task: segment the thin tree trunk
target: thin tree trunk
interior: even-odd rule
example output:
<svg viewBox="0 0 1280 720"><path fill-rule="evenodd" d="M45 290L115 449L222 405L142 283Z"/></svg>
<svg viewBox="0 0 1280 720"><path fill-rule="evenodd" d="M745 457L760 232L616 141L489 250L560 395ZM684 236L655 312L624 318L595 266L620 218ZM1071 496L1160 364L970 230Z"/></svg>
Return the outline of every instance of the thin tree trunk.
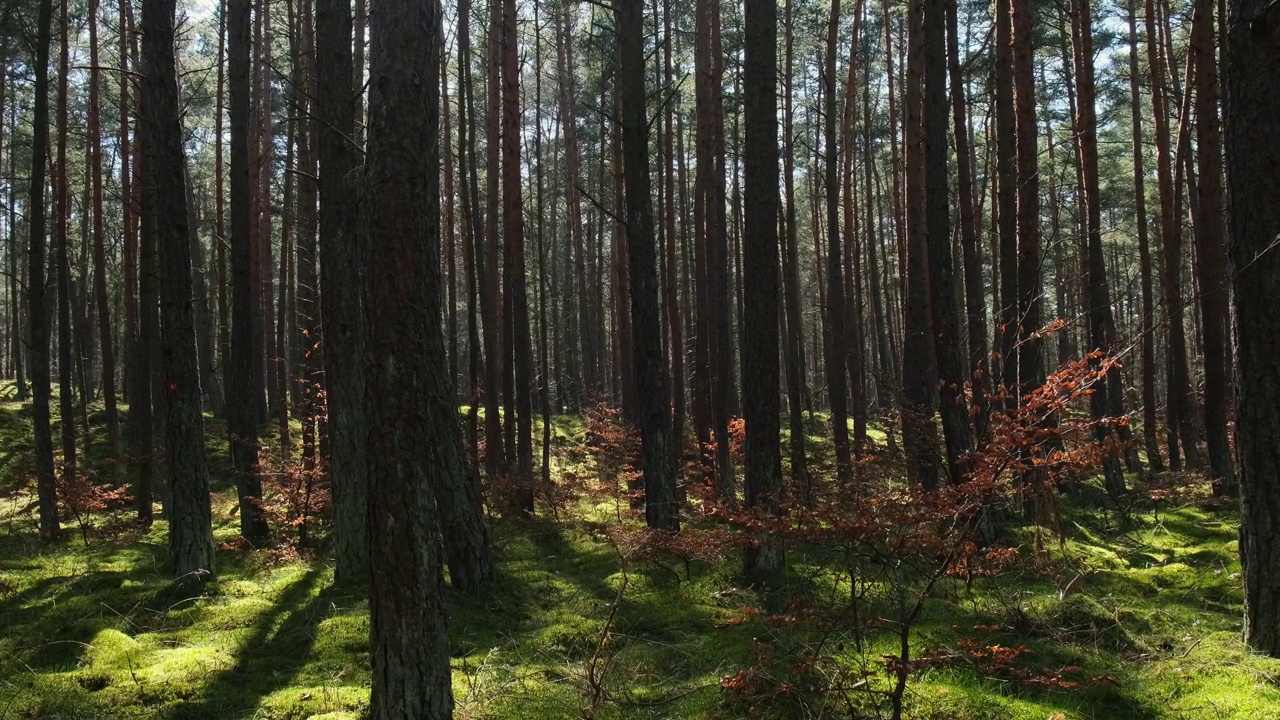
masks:
<svg viewBox="0 0 1280 720"><path fill-rule="evenodd" d="M520 111L521 93L516 0L503 0L503 66L502 70L503 130L503 156L502 165L504 216L504 237L507 253L506 270L513 337L516 440L517 508L523 514L532 515L534 511L534 489L532 438L532 351L525 269L525 238L520 146L521 134Z"/></svg>
<svg viewBox="0 0 1280 720"><path fill-rule="evenodd" d="M52 0L41 0L39 6L35 53L36 57L34 91L32 158L28 212L29 243L28 284L32 344L31 367L33 404L34 446L40 537L43 542L55 541L60 534L50 412L51 384L50 380L49 331L50 320L45 279L46 253L45 183L49 141L48 82L48 65L51 40Z"/></svg>
<svg viewBox="0 0 1280 720"><path fill-rule="evenodd" d="M1226 286L1225 226L1223 222L1222 152L1217 105L1217 65L1215 61L1214 0L1195 0L1190 51L1197 57L1195 78L1196 152L1199 175L1200 228L1196 233L1196 270L1199 302L1203 323L1204 351L1204 416L1210 472L1216 494L1235 494L1236 486L1228 429L1230 393L1228 386L1230 373L1228 351L1229 296Z"/></svg>
<svg viewBox="0 0 1280 720"><path fill-rule="evenodd" d="M1128 6L1130 92L1135 210L1136 217L1141 281L1141 322L1138 330L1141 335L1141 394L1143 405L1143 434L1147 457L1153 471L1164 471L1157 436L1157 413L1155 389L1155 340L1153 286L1146 204L1146 182L1144 165L1143 130L1136 12L1137 0L1130 0Z"/></svg>
<svg viewBox="0 0 1280 720"><path fill-rule="evenodd" d="M98 317L99 340L102 348L102 380L108 440L108 460L114 464L120 455L119 416L117 405L115 377L115 360L109 299L107 290L104 218L102 202L102 160L99 94L101 80L99 66L97 19L99 3L93 0L89 9L90 55L91 72L90 77L88 117L88 137L92 178L92 209L94 285L94 301ZM113 464L112 477L119 479L118 465Z"/></svg>
<svg viewBox="0 0 1280 720"><path fill-rule="evenodd" d="M839 0L832 0L831 13L828 21L825 63L823 67L825 156L823 177L826 199L827 269L825 306L828 341L826 371L831 408L837 479L842 485L852 480L852 463L849 444L846 400L844 290L842 277L841 246L839 223L839 192L837 162L838 152L836 129L837 104L836 99L837 71L836 64L840 10Z"/></svg>

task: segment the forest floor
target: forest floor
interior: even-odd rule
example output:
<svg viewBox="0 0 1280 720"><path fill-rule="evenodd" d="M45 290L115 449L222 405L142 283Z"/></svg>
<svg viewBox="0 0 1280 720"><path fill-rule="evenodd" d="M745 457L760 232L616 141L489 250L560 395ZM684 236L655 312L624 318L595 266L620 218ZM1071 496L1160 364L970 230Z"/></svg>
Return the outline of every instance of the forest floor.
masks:
<svg viewBox="0 0 1280 720"><path fill-rule="evenodd" d="M30 479L30 408L12 401L12 387L0 407L0 720L23 718L94 720L110 718L356 720L369 697L367 601L351 588L335 587L325 554L237 549L236 501L225 466L225 443L211 430L218 578L197 598L174 593L166 568L166 523L161 516L147 532L96 514L87 543L72 520L62 541L49 547L37 542ZM881 656L897 651L897 634L883 630L856 637L844 629L789 626L743 608L783 609L793 594L839 595L841 581L825 573L830 564L800 550L790 552L788 569L767 593L743 583L737 551L716 560L634 560L601 530L608 503L530 522L493 520L499 577L481 601L450 595L450 638L457 718L596 718L885 717L882 689L890 682ZM1022 720L1280 718L1280 662L1251 656L1239 640L1242 602L1234 506L1194 493L1140 497L1120 520L1115 512L1063 510L1064 539L1046 540L1047 552L1067 573L1010 572L970 583L946 578L935 586L912 635L913 654L967 659L918 667L905 690L906 717L922 719ZM556 423L557 445L580 444L581 422L568 418ZM752 672L751 693L733 680ZM778 677L775 668L792 668L796 676Z"/></svg>

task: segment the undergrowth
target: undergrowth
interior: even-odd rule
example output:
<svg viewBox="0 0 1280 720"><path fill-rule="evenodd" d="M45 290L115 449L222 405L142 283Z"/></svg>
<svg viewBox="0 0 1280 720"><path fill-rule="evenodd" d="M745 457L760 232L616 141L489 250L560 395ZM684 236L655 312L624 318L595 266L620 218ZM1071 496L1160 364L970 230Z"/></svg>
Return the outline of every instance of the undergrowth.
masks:
<svg viewBox="0 0 1280 720"><path fill-rule="evenodd" d="M493 520L498 578L480 601L450 595L450 646L458 718L874 718L888 711L866 687L887 681L897 649L889 609L873 603L857 638L850 624L816 622L817 610L860 589L832 568L827 549L789 546L788 565L764 590L740 578L740 553L713 521L693 516L687 541L655 545L629 530L625 469L590 441L593 423L565 417L554 420L553 478L598 488L606 475L615 491L547 496L556 513L534 521ZM355 720L368 703L368 608L360 590L334 585L318 518L308 543L289 553L237 544L236 501L216 423L210 425L215 534L219 542L218 579L195 598L173 592L165 565L167 528L162 514L150 529L112 524L109 509L94 510L86 543L75 532L51 547L38 543L29 477L30 409L9 400L0 405L0 719L237 718ZM1280 662L1250 655L1239 639L1242 595L1236 546L1237 513L1194 478L1155 478L1132 489L1124 512L1080 509L1107 506L1100 483L1090 479L1062 509L1062 541L1044 540L1044 560L980 578L940 577L911 634L912 673L905 693L906 717L933 720L1280 718ZM829 463L829 444L813 437L814 467ZM1037 539L1020 530L1009 544L1029 548ZM815 687L828 699L818 710Z"/></svg>

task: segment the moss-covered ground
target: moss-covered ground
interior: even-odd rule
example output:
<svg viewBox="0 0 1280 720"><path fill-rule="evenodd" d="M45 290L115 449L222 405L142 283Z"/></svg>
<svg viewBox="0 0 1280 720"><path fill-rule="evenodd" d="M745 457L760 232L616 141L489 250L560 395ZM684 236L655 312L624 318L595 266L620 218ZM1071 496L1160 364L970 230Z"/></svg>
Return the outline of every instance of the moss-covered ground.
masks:
<svg viewBox="0 0 1280 720"><path fill-rule="evenodd" d="M368 604L356 588L335 587L323 549L288 561L265 551L221 550L218 579L193 598L170 588L163 516L150 529L91 534L87 545L75 531L53 546L37 542L29 476L30 408L13 401L10 387L0 408L0 718L355 719L368 703ZM1114 513L1066 511L1065 542L1047 541L1049 555L1069 571L1069 586L1039 573L1017 572L967 585L950 579L938 585L912 638L917 650L958 647L967 637L989 646L1028 648L1022 659L1041 670L1073 666L1071 687L1048 687L1016 681L963 664L939 665L913 675L906 696L908 718L995 720L1280 718L1280 661L1255 657L1240 643L1241 589L1233 508L1193 498L1135 502L1123 523ZM612 544L572 514L529 522L493 521L499 577L481 600L450 596L450 639L457 713L460 718L735 718L747 715L807 717L802 701L743 705L721 682L757 660L755 641L785 631L758 621L740 622L739 608L777 603L742 583L734 551L723 561L671 566L623 562ZM216 539L231 544L237 533L234 492L226 482L225 449L210 426L215 478L214 514ZM893 650L887 633L863 646L831 645L835 662L881 668L879 656ZM796 551L781 591L817 581L816 562ZM558 443L579 444L582 424L568 418L556 424ZM830 706L822 717L851 717Z"/></svg>

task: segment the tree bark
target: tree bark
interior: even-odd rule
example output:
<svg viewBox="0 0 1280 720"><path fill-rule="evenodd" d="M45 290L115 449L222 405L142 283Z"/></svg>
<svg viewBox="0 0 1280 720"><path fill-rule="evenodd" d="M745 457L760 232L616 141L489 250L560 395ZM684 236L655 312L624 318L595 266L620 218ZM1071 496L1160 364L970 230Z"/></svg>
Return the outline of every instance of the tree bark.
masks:
<svg viewBox="0 0 1280 720"><path fill-rule="evenodd" d="M46 256L45 180L49 146L48 77L49 51L51 40L52 0L40 0L35 50L33 128L28 216L29 240L28 287L32 345L31 362L35 461L40 537L43 542L55 541L60 535L50 413L51 375L49 350L50 318L45 280Z"/></svg>
<svg viewBox="0 0 1280 720"><path fill-rule="evenodd" d="M642 467L644 480L646 522L650 528L679 530L679 508L676 498L666 374L662 353L657 258L648 158L648 125L645 98L644 71L644 0L618 0L614 6L619 36L619 71L616 85L620 104L625 175L627 239L633 338L633 365L639 404L637 421L641 434Z"/></svg>
<svg viewBox="0 0 1280 720"><path fill-rule="evenodd" d="M1204 343L1204 417L1210 473L1215 494L1234 494L1236 489L1228 429L1230 392L1228 387L1230 362L1228 350L1229 297L1226 286L1225 227L1223 223L1222 152L1217 104L1217 65L1215 61L1214 0L1195 0L1190 51L1197 57L1195 75L1196 155L1199 172L1200 229L1196 233L1196 273Z"/></svg>
<svg viewBox="0 0 1280 720"><path fill-rule="evenodd" d="M366 450L367 425L365 404L364 353L364 312L362 302L362 260L365 256L365 239L357 230L357 199L362 194L352 175L360 163L355 126L360 90L353 86L352 18L349 4L344 0L316 0L316 69L318 86L326 89L317 97L318 122L319 272L323 291L320 296L323 337L327 340L323 357L327 411L328 444L327 471L334 489L336 580L365 582L369 574L368 524L369 472Z"/></svg>
<svg viewBox="0 0 1280 720"><path fill-rule="evenodd" d="M945 112L935 110L923 113L925 202L931 318L938 371L939 407L942 421L948 469L951 481L957 484L964 481L965 465L963 456L973 448L969 409L965 396L966 365L963 353L953 258L947 156L949 152ZM954 4L943 0L923 0L924 108L942 109L947 106L947 6Z"/></svg>
<svg viewBox="0 0 1280 720"><path fill-rule="evenodd" d="M371 16L369 125L361 220L371 260L385 266L364 274L364 307L367 337L365 358L370 518L369 540L372 581L370 597L372 685L369 716L374 720L445 720L453 715L437 506L431 486L466 474L459 427L449 387L441 321L438 269L439 217L439 168L438 107L440 36L436 3L387 0Z"/></svg>
<svg viewBox="0 0 1280 720"><path fill-rule="evenodd" d="M828 21L826 54L823 68L825 152L823 178L825 188L827 241L825 319L828 338L826 370L836 461L837 479L842 485L852 480L852 462L849 442L847 404L844 289L839 218L838 150L836 128L837 106L836 98L837 72L836 64L840 13L839 0L833 0Z"/></svg>
<svg viewBox="0 0 1280 720"><path fill-rule="evenodd" d="M174 36L175 0L147 0L142 7L143 54L146 73L142 86L150 129L147 147L150 197L147 205L153 220L160 261L158 274L162 316L163 399L170 480L166 512L169 522L169 551L175 577L184 583L211 578L216 571L211 523L209 473L205 443L200 376L193 305L191 243L187 203Z"/></svg>
<svg viewBox="0 0 1280 720"><path fill-rule="evenodd" d="M778 188L777 66L777 0L747 0L745 6L744 123L745 216L743 243L743 282L747 290L744 295L742 338L743 360L743 408L746 425L746 455L744 484L746 506L776 512L782 485L780 444L779 315L781 296L777 225L779 205ZM766 534L756 536L746 550L743 570L749 575L762 575L775 571L782 563L781 547Z"/></svg>
<svg viewBox="0 0 1280 720"><path fill-rule="evenodd" d="M251 213L252 194L249 150L250 122L251 71L250 0L227 0L230 143L230 233L232 288L232 327L228 375L227 427L232 465L237 478L241 533L246 539L257 540L267 536L267 526L258 504L262 494L261 480L257 473L257 431L260 420L258 399L261 379L255 357L261 354L260 317L255 324L255 307L260 309L260 288L254 283L255 247Z"/></svg>
<svg viewBox="0 0 1280 720"><path fill-rule="evenodd" d="M1148 460L1154 471L1163 471L1164 467L1159 451L1155 386L1155 338L1153 288L1146 203L1146 183L1144 161L1142 111L1136 12L1137 0L1129 0L1128 9L1130 95L1135 209L1139 255L1141 292L1141 322L1138 330L1141 335L1141 394L1143 405L1143 436Z"/></svg>
<svg viewBox="0 0 1280 720"><path fill-rule="evenodd" d="M1280 56L1275 53L1276 30L1280 23L1276 7L1262 0L1228 0L1224 26L1223 71L1229 255L1233 271L1237 370L1236 412L1241 502L1240 553L1244 578L1244 641L1256 651L1280 658L1280 496L1275 473L1280 464L1280 445L1275 441L1280 428L1280 375L1275 372L1276 357L1280 357L1280 318L1274 311L1280 301L1280 257L1275 248L1280 228L1280 153L1280 95L1275 92L1275 79L1280 73Z"/></svg>
<svg viewBox="0 0 1280 720"><path fill-rule="evenodd" d="M521 92L516 0L503 0L503 50L502 85L503 158L502 162L504 238L507 254L506 270L513 336L516 442L517 509L521 514L532 515L534 511L534 491L532 436L532 394L531 381L533 373L532 349L525 267L525 235L520 143L522 137L520 120Z"/></svg>
<svg viewBox="0 0 1280 720"><path fill-rule="evenodd" d="M120 458L120 438L115 376L115 358L109 297L107 289L105 235L103 205L102 148L100 118L100 99L101 73L99 69L99 51L97 25L99 5L98 0L92 0L89 7L90 63L91 67L88 116L88 131L91 155L92 189L93 264L94 301L98 317L99 342L101 346L103 395L108 439L107 453L110 462L117 463ZM118 464L114 464L110 476L118 481L121 477Z"/></svg>

